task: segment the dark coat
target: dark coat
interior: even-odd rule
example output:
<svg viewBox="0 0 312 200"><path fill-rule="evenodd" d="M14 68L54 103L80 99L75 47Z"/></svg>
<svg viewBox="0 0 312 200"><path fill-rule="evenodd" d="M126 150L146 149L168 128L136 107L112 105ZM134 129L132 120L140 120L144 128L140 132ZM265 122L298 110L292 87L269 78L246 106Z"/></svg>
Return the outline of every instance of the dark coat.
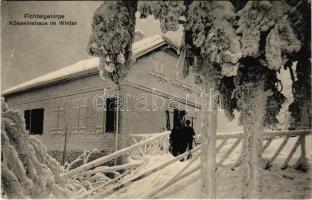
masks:
<svg viewBox="0 0 312 200"><path fill-rule="evenodd" d="M183 134L186 139L186 141L188 141L193 140L195 133L193 128L189 126L185 126L183 129Z"/></svg>
<svg viewBox="0 0 312 200"><path fill-rule="evenodd" d="M193 128L189 126L185 126L182 131L183 133L185 147L185 151L188 147L190 151L192 148L192 144L194 139L195 133Z"/></svg>
<svg viewBox="0 0 312 200"><path fill-rule="evenodd" d="M170 136L170 141L169 139L170 144L170 148L173 155L176 156L180 153L181 146L183 142L181 141L183 140L182 133L182 129L179 127L175 127L177 128L172 129Z"/></svg>

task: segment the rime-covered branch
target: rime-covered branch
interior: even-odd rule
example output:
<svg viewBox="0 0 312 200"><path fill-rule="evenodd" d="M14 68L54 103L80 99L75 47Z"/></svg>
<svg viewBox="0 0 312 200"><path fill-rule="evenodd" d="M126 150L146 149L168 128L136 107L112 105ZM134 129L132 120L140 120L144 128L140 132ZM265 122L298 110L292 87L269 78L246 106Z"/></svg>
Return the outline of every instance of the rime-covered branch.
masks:
<svg viewBox="0 0 312 200"><path fill-rule="evenodd" d="M95 12L92 23L92 33L91 33L87 50L90 55L100 57L99 73L101 78L108 78L117 83L125 77L130 67L131 59L131 51L134 34L135 24L135 14L137 7L137 1L105 1Z"/></svg>
<svg viewBox="0 0 312 200"><path fill-rule="evenodd" d="M10 198L66 198L68 194L64 188L65 180L60 177L62 170L61 165L47 153L46 147L34 136L29 136L25 128L24 119L18 111L9 110L3 101L1 102L2 112L1 141L2 142L1 151L2 162L1 163L1 173L2 171L1 180L3 197Z"/></svg>

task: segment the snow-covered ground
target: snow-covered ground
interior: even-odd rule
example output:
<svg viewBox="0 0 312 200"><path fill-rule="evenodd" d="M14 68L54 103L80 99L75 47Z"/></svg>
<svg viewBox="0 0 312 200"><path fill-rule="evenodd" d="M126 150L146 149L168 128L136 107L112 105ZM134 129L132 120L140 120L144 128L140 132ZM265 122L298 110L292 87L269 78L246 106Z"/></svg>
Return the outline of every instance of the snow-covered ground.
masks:
<svg viewBox="0 0 312 200"><path fill-rule="evenodd" d="M290 139L286 146L273 164L273 168L270 170L263 170L262 189L262 198L276 198L301 199L306 198L310 199L312 196L312 183L311 170L305 173L289 168L285 170L280 169L281 164L285 161L285 159L296 140L296 138L290 138ZM151 192L164 184L181 169L191 161L185 161L183 162L176 162L155 173L140 180L136 181L127 187L116 192L108 198L147 198ZM227 167L219 167L217 171L217 198L241 198L242 182L241 177L241 173L239 168L234 171ZM200 194L199 190L200 186L199 170L191 175L185 178L175 182L165 189L155 195L154 198L200 198ZM171 155L158 155L144 158L146 163L140 171L146 170L172 158ZM263 155L266 158L270 158L274 153L283 139L276 139L266 150ZM239 156L241 147L237 147L228 160L224 164L233 163ZM309 166L312 166L311 157L311 135L305 139L307 139L307 152L309 160ZM217 155L217 161L227 152L234 140L228 143ZM188 171L199 165L199 158L186 170ZM299 150L298 150L289 164L293 164L299 156Z"/></svg>
<svg viewBox="0 0 312 200"><path fill-rule="evenodd" d="M277 168L273 170L263 172L262 189L262 198L277 199L287 199L285 198L296 199L311 198L312 187L311 180L311 173L305 173L299 172L293 169L281 170ZM237 171L233 171L229 169L224 168L220 168L217 172L217 198L241 198L242 182L241 176L241 172ZM200 180L192 181L192 177L188 177L182 181L180 181L173 185L156 196L158 198L200 198L199 188L200 186ZM124 198L129 197L133 197L125 194ZM142 181L141 185L148 184L143 181ZM138 196L133 196L134 199ZM134 190L131 192L135 194ZM160 182L162 180L157 180ZM135 185L132 186L135 188Z"/></svg>

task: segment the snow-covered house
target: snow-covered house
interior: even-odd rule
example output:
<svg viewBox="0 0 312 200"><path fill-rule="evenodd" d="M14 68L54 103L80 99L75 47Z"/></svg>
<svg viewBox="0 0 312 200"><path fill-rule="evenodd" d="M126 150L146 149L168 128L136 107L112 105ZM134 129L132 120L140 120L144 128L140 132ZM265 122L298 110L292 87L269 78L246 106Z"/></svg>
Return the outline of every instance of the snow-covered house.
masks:
<svg viewBox="0 0 312 200"><path fill-rule="evenodd" d="M194 92L198 86L193 85L192 76L182 80L178 79L176 75L176 65L179 58L176 49L160 36L144 37L133 44L133 54L135 61L126 79L122 81L119 93L116 91L116 86L112 81L99 79L98 70L99 59L94 57L89 58L8 89L2 93L10 108L17 109L24 113L26 126L31 134L36 134L47 147L49 152L56 156L63 151L66 137L66 150L75 153L96 148L106 154L116 150L116 145L119 149L130 144L128 134L145 133L154 133L172 129L174 123L178 123L178 116L187 109L186 117L192 121L195 130L199 129L198 107ZM116 109L116 97L119 94L120 98L120 109ZM115 136L118 131L118 137Z"/></svg>

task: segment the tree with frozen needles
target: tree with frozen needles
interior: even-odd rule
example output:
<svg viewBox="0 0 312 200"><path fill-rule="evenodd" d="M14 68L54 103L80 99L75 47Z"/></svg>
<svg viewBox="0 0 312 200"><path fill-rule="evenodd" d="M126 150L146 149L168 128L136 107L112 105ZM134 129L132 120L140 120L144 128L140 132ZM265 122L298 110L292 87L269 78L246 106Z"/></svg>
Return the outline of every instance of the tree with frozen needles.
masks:
<svg viewBox="0 0 312 200"><path fill-rule="evenodd" d="M296 71L299 82L294 82L294 87L301 87L299 83L311 74L310 60L300 55L304 52L310 52L309 33L302 31L303 24L307 19L306 14L299 11L310 6L310 2L304 0L296 2L290 0L280 1L197 1L187 0L182 1L124 1L104 2L96 12L93 19L91 36L88 50L90 54L101 57L100 75L111 79L116 82L126 76L126 72L130 69L131 59L131 45L134 32L135 18L135 12L139 11L142 18L152 15L160 21L162 32L176 31L183 22L184 32L181 53L184 59L181 65L184 76L188 74L189 70L197 71L196 82L202 84L204 92L216 90L222 98L222 103L230 119L234 117L233 112L236 108L240 113L240 120L245 132L242 163L243 171L243 188L242 198L258 198L261 192L261 154L262 134L265 127L270 127L279 122L276 118L286 97L281 92L281 82L277 79L277 74L282 66L289 62L299 61L301 67ZM215 143L218 99L213 97L210 111L203 110L201 135L202 151L201 159L202 189L203 197L215 198ZM300 97L290 107L292 114L296 109ZM302 70L304 75L300 75Z"/></svg>
<svg viewBox="0 0 312 200"><path fill-rule="evenodd" d="M1 103L2 113L1 138L1 159L2 157L1 166L1 178L2 196L6 198L67 198L69 193L65 188L66 181L61 177L62 169L61 165L47 153L46 147L34 136L29 135L25 128L25 124L24 119L18 111L9 110L9 109L2 99Z"/></svg>

